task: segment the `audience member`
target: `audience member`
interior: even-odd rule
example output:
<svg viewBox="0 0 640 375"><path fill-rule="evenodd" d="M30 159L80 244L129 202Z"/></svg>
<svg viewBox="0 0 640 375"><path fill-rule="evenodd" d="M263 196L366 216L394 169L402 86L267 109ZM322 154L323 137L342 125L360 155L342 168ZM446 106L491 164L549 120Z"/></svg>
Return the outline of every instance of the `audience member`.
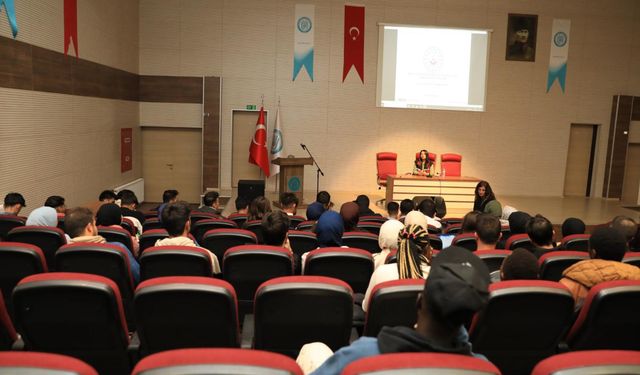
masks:
<svg viewBox="0 0 640 375"><path fill-rule="evenodd" d="M602 227L594 230L590 238L590 243L589 254L591 259L578 262L572 265L563 272L563 278L559 281L569 289L576 302L576 308L581 307L588 292L592 287L604 281L623 280L640 280L640 268L632 265L621 262L627 250L627 244L625 236L616 229L608 227Z"/></svg>
<svg viewBox="0 0 640 375"><path fill-rule="evenodd" d="M315 227L315 231L319 248L330 247L343 247L342 238L344 231L344 223L342 217L337 212L331 211L325 211L319 218Z"/></svg>
<svg viewBox="0 0 640 375"><path fill-rule="evenodd" d="M490 214L483 213L479 215L478 214L475 233L477 238L477 250L492 250L496 248L496 245L501 236L501 224L498 218Z"/></svg>
<svg viewBox="0 0 640 375"><path fill-rule="evenodd" d="M49 196L46 200L44 204L44 206L50 207L54 208L56 212L60 214L64 214L66 211L65 200L66 199L60 196Z"/></svg>
<svg viewBox="0 0 640 375"><path fill-rule="evenodd" d="M415 279L426 278L429 273L432 255L432 249L430 245L428 232L419 225L406 225L399 233L398 238L400 243L396 255L397 263L384 264L377 268L372 275L362 303L363 310L367 311L368 303L371 293L375 286L383 282L388 281L402 279Z"/></svg>
<svg viewBox="0 0 640 375"><path fill-rule="evenodd" d="M506 257L501 266L500 271L500 278L502 281L513 280L534 280L539 278L538 270L539 271L537 259L531 252L523 248L518 248Z"/></svg>
<svg viewBox="0 0 640 375"><path fill-rule="evenodd" d="M340 210L340 214L343 220L344 224L344 232L361 231L357 226L360 216L359 212L359 208L357 204L353 202L346 202L341 206Z"/></svg>
<svg viewBox="0 0 640 375"><path fill-rule="evenodd" d="M191 228L190 216L191 210L187 202L168 203L163 211L163 225L170 237L156 241L155 246L177 246L200 247L189 235ZM213 273L218 275L221 271L219 262L215 254L208 252L212 266Z"/></svg>
<svg viewBox="0 0 640 375"><path fill-rule="evenodd" d="M467 250L459 247L451 247L440 253L435 259L424 288L417 301L417 323L414 328L402 327L384 327L376 337L361 337L350 345L342 348L327 359L313 374L339 374L350 363L359 359L382 354L402 352L431 352L448 353L482 357L473 353L464 324L468 323L474 314L485 306L488 300L489 273L485 264L477 257ZM313 354L318 346L324 347L323 343L304 346L297 362L302 363ZM303 365L306 371L314 369Z"/></svg>
<svg viewBox="0 0 640 375"><path fill-rule="evenodd" d="M221 213L220 208L219 197L219 193L216 191L208 191L203 198L203 204L196 211L206 213L219 217Z"/></svg>
<svg viewBox="0 0 640 375"><path fill-rule="evenodd" d="M248 215L249 200L246 198L242 196L238 196L235 201L236 213L236 214L243 215Z"/></svg>
<svg viewBox="0 0 640 375"><path fill-rule="evenodd" d="M538 259L544 254L551 251L556 250L554 241L553 240L555 232L550 221L541 215L537 215L528 221L527 227L527 233L533 244L532 252Z"/></svg>
<svg viewBox="0 0 640 375"><path fill-rule="evenodd" d="M401 221L405 218L407 214L415 209L415 203L410 199L403 199L400 203L400 216L399 220Z"/></svg>
<svg viewBox="0 0 640 375"><path fill-rule="evenodd" d="M139 203L137 197L133 191L124 189L118 193L121 203L120 205L123 217L134 218L138 221L140 225L144 224L145 220L145 215L137 209Z"/></svg>
<svg viewBox="0 0 640 375"><path fill-rule="evenodd" d="M526 229L529 221L531 217L528 213L521 211L516 211L511 214L508 219L509 225L509 230L508 234L501 239L497 244L497 248L504 249L506 242L510 236L518 234L524 234L528 231Z"/></svg>
<svg viewBox="0 0 640 375"><path fill-rule="evenodd" d="M122 213L120 207L113 203L109 203L107 204L103 204L98 210L96 216L96 225L98 226L113 227L122 228ZM139 253L139 242L137 236L131 236L130 235L133 247L132 251L135 257L138 257Z"/></svg>
<svg viewBox="0 0 640 375"><path fill-rule="evenodd" d="M480 181L477 185L475 191L474 207L473 208L474 211L479 211L485 213L489 213L499 218L502 216L502 207L500 203L496 198L491 188L491 187L487 181Z"/></svg>
<svg viewBox="0 0 640 375"><path fill-rule="evenodd" d="M579 218L570 217L570 218L565 219L561 228L563 238L564 237L577 234L584 234L586 229L585 223Z"/></svg>
<svg viewBox="0 0 640 375"><path fill-rule="evenodd" d="M272 211L270 202L263 196L258 196L250 203L248 213L248 218L246 222L256 220L262 220L263 216L267 213Z"/></svg>
<svg viewBox="0 0 640 375"><path fill-rule="evenodd" d="M280 203L283 211L289 216L293 216L297 214L297 209L299 202L299 200L296 194L290 192L286 192L281 194L280 199Z"/></svg>
<svg viewBox="0 0 640 375"><path fill-rule="evenodd" d="M615 229L616 229L624 235L626 239L627 243L630 243L638 230L638 224L631 218L627 216L620 215L615 217L612 221L610 226Z"/></svg>
<svg viewBox="0 0 640 375"><path fill-rule="evenodd" d="M299 270L300 257L294 253L292 251L288 238L288 232L290 224L289 215L282 211L273 211L268 213L263 217L261 226L262 236L262 240L265 245L282 247L288 250L292 255L294 269Z"/></svg>
<svg viewBox="0 0 640 375"><path fill-rule="evenodd" d="M116 193L112 190L105 190L100 193L98 200L103 203L115 203L117 197Z"/></svg>
<svg viewBox="0 0 640 375"><path fill-rule="evenodd" d="M438 218L435 217L436 210L435 203L431 198L426 198L417 206L417 210L426 216L427 224L432 226L436 228L441 228L442 225Z"/></svg>
<svg viewBox="0 0 640 375"><path fill-rule="evenodd" d="M390 201L386 206L387 214L387 218L391 220L398 220L400 216L399 207L400 207L398 203L393 201Z"/></svg>
<svg viewBox="0 0 640 375"><path fill-rule="evenodd" d="M26 221L26 225L33 226L40 226L57 227L58 223L57 213L55 209L51 207L45 206L37 208L30 213Z"/></svg>
<svg viewBox="0 0 640 375"><path fill-rule="evenodd" d="M359 211L359 216L371 216L376 215L374 211L373 211L369 208L370 202L369 197L366 195L358 195L355 201L354 202L358 205Z"/></svg>
<svg viewBox="0 0 640 375"><path fill-rule="evenodd" d="M399 241L399 233L405 227L399 220L391 219L381 225L378 237L378 242L381 252L373 254L374 264L375 269L384 264L389 253L398 249Z"/></svg>
<svg viewBox="0 0 640 375"><path fill-rule="evenodd" d="M173 189L168 189L170 190L165 190L163 193L162 199L163 203L162 204L158 206L157 210L158 214L158 218L162 223L162 212L163 210L168 204L177 202L179 193L177 190Z"/></svg>
<svg viewBox="0 0 640 375"><path fill-rule="evenodd" d="M427 219L425 215L418 211L410 211L406 216L404 222L404 226L414 225L418 225L419 226L425 230L429 230L428 229Z"/></svg>
<svg viewBox="0 0 640 375"><path fill-rule="evenodd" d="M325 191L320 191L316 197L316 201L310 204L307 208L306 216L308 220L316 220L326 211L333 207L333 203L331 201L331 197L329 193Z"/></svg>
<svg viewBox="0 0 640 375"><path fill-rule="evenodd" d="M140 279L140 266L135 258L125 245L119 242L107 242L104 237L99 235L94 216L90 209L82 207L76 207L68 211L65 217L65 229L71 238L70 243L106 243L117 246L123 249L127 255L131 272L136 285Z"/></svg>
<svg viewBox="0 0 640 375"><path fill-rule="evenodd" d="M476 231L477 221L477 217L482 213L478 211L470 211L464 216L461 224L461 228L460 232L463 233L473 233Z"/></svg>
<svg viewBox="0 0 640 375"><path fill-rule="evenodd" d="M0 214L11 215L19 215L22 208L26 207L25 198L19 193L12 192L7 194L4 199L4 204Z"/></svg>

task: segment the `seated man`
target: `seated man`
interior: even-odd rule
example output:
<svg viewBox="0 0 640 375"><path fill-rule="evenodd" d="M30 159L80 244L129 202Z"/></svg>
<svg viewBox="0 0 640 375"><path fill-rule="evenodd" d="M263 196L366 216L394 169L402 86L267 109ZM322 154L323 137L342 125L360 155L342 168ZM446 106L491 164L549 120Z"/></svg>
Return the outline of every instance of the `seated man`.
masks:
<svg viewBox="0 0 640 375"><path fill-rule="evenodd" d="M241 215L248 215L249 204L250 204L249 200L242 196L238 196L235 201L236 212L234 213Z"/></svg>
<svg viewBox="0 0 640 375"><path fill-rule="evenodd" d="M290 224L289 215L282 211L271 211L264 216L261 223L263 244L273 246L282 247L290 251L293 256L294 269L298 271L301 257L293 253L288 238L288 232Z"/></svg>
<svg viewBox="0 0 640 375"><path fill-rule="evenodd" d="M436 208L435 203L431 198L426 198L418 205L417 210L424 214L427 219L427 224L432 226L436 228L441 228L442 226L441 222L435 216L436 212Z"/></svg>
<svg viewBox="0 0 640 375"><path fill-rule="evenodd" d="M589 253L591 259L578 262L566 269L563 273L563 278L559 281L569 289L576 302L576 307L580 307L589 291L592 287L604 281L623 280L640 280L640 268L632 265L621 262L627 250L627 243L624 235L614 228L598 228L591 234Z"/></svg>
<svg viewBox="0 0 640 375"><path fill-rule="evenodd" d="M610 226L615 229L616 229L624 235L626 239L627 243L630 243L634 238L638 230L638 225L631 217L620 215L615 217L612 221Z"/></svg>
<svg viewBox="0 0 640 375"><path fill-rule="evenodd" d="M107 242L104 237L100 236L97 229L95 217L90 209L83 207L78 207L69 210L65 217L65 231L71 238L70 243L105 243L121 247L126 252L129 262L131 272L136 286L140 279L140 267L137 261L133 255L125 245L119 242Z"/></svg>
<svg viewBox="0 0 640 375"><path fill-rule="evenodd" d="M316 220L326 211L333 207L333 203L331 202L331 198L330 194L326 191L320 191L316 197L316 201L312 203L307 207L306 216L308 220Z"/></svg>
<svg viewBox="0 0 640 375"><path fill-rule="evenodd" d="M105 190L100 193L98 200L103 203L115 203L117 198L117 197L116 193L112 190Z"/></svg>
<svg viewBox="0 0 640 375"><path fill-rule="evenodd" d="M584 234L586 229L586 225L582 220L578 218L571 217L566 219L565 218L561 228L563 238L564 237L577 234Z"/></svg>
<svg viewBox="0 0 640 375"><path fill-rule="evenodd" d="M477 238L477 250L494 250L501 236L501 224L498 218L490 214L483 213L478 215L476 223L476 227L475 234Z"/></svg>
<svg viewBox="0 0 640 375"><path fill-rule="evenodd" d="M508 256L503 261L500 271L500 280L504 281L509 280L535 280L539 278L539 270L536 257L526 249L522 248L517 248Z"/></svg>
<svg viewBox="0 0 640 375"><path fill-rule="evenodd" d="M204 195L203 200L203 205L196 210L199 212L208 213L219 217L221 212L219 208L220 208L219 197L219 193L215 191L209 191Z"/></svg>
<svg viewBox="0 0 640 375"><path fill-rule="evenodd" d="M400 216L399 208L400 208L399 204L396 202L392 201L388 203L386 207L387 211L387 218L391 220L398 220Z"/></svg>
<svg viewBox="0 0 640 375"><path fill-rule="evenodd" d="M384 327L376 337L361 337L349 346L340 349L326 360L312 374L339 374L348 364L359 359L386 353L415 352L433 352L480 356L473 353L464 324L468 323L475 313L483 308L488 300L489 273L485 263L466 249L458 247L450 247L435 257L423 291L417 299L417 321L415 328L401 327ZM314 352L319 346L324 348L324 344L314 343L303 347L297 361L306 372L314 369L313 358Z"/></svg>
<svg viewBox="0 0 640 375"><path fill-rule="evenodd" d="M297 197L294 193L289 192L281 193L280 200L281 208L288 216L293 216L297 214L297 209L299 201Z"/></svg>
<svg viewBox="0 0 640 375"><path fill-rule="evenodd" d="M163 202L162 204L158 206L157 210L158 214L158 218L162 223L162 212L164 209L168 204L177 202L179 193L178 191L174 189L169 189L171 190L165 190L163 193Z"/></svg>
<svg viewBox="0 0 640 375"><path fill-rule="evenodd" d="M377 214L374 211L369 208L370 202L370 198L366 195L358 195L355 201L354 202L358 205L359 211L359 216L373 216Z"/></svg>
<svg viewBox="0 0 640 375"><path fill-rule="evenodd" d="M504 249L506 242L511 235L519 234L523 234L527 232L526 230L528 222L530 221L531 217L528 213L521 211L515 211L509 215L508 219L509 229L509 235L504 237L498 242L497 247L499 249Z"/></svg>
<svg viewBox="0 0 640 375"><path fill-rule="evenodd" d="M403 221L407 214L415 209L415 205L412 199L403 199L400 203L400 216L398 220Z"/></svg>
<svg viewBox="0 0 640 375"><path fill-rule="evenodd" d="M13 215L18 216L22 208L26 207L25 198L19 193L12 192L7 194L4 199L4 204L1 210L0 209L0 214L9 215Z"/></svg>
<svg viewBox="0 0 640 375"><path fill-rule="evenodd" d="M137 223L134 222L137 228L140 223L140 227L144 224L145 220L145 215L141 212L136 209L139 203L137 197L133 191L125 189L120 191L118 195L121 202L120 205L123 217L128 218L134 218L139 222ZM139 228L139 232L142 232L143 229Z"/></svg>
<svg viewBox="0 0 640 375"><path fill-rule="evenodd" d="M163 225L170 237L156 241L155 246L179 246L200 247L189 236L191 227L190 216L191 210L186 202L169 203L163 210ZM221 273L219 262L216 255L209 251L206 251L209 253L213 272L215 274Z"/></svg>
<svg viewBox="0 0 640 375"><path fill-rule="evenodd" d="M545 253L556 250L555 244L553 240L555 232L550 221L541 215L538 214L527 222L527 233L532 242L534 247L531 251L538 259Z"/></svg>
<svg viewBox="0 0 640 375"><path fill-rule="evenodd" d="M66 199L60 196L49 196L46 200L44 204L44 206L54 208L58 214L64 214L66 211L65 200Z"/></svg>

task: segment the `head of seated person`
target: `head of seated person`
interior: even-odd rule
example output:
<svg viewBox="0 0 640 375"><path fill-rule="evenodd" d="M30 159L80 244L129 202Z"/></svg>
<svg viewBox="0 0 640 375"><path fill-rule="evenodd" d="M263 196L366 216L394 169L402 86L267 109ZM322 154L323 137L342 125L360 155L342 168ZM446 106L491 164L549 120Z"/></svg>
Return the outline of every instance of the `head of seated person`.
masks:
<svg viewBox="0 0 640 375"><path fill-rule="evenodd" d="M534 280L539 278L539 271L537 258L529 250L522 248L517 248L508 256L504 260L500 269L500 276L502 281L513 280Z"/></svg>
<svg viewBox="0 0 640 375"><path fill-rule="evenodd" d="M235 201L236 213L241 214L248 214L248 209L249 203L248 199L243 196L238 196Z"/></svg>
<svg viewBox="0 0 640 375"><path fill-rule="evenodd" d="M399 235L404 226L400 221L391 219L393 220L388 220L381 225L378 237L378 242L380 249L385 250L393 251L398 249L399 241Z"/></svg>
<svg viewBox="0 0 640 375"><path fill-rule="evenodd" d="M342 246L342 236L344 232L344 223L342 217L336 211L326 211L319 217L315 229L319 248L328 247L338 247Z"/></svg>
<svg viewBox="0 0 640 375"><path fill-rule="evenodd" d="M358 195L355 201L354 202L358 205L360 217L361 216L371 215L375 213L369 208L370 202L370 198L366 195Z"/></svg>
<svg viewBox="0 0 640 375"><path fill-rule="evenodd" d="M398 271L399 279L418 279L425 278L428 274L432 260L432 247L430 246L429 237L427 230L418 225L412 224L408 224L400 231L399 236L400 241L398 249L396 266Z"/></svg>
<svg viewBox="0 0 640 375"><path fill-rule="evenodd" d="M427 221L426 216L419 211L414 210L414 211L409 212L406 216L404 222L405 226L412 225L416 225L420 226L423 230L428 230L428 225Z"/></svg>
<svg viewBox="0 0 640 375"><path fill-rule="evenodd" d="M57 213L55 209L47 206L43 206L35 209L29 215L26 222L26 225L35 226L41 226L56 227L58 223Z"/></svg>
<svg viewBox="0 0 640 375"><path fill-rule="evenodd" d="M570 217L566 219L563 223L561 228L562 232L562 236L565 237L572 235L580 234L584 234L586 229L585 223L579 218Z"/></svg>
<svg viewBox="0 0 640 375"><path fill-rule="evenodd" d="M174 203L170 203L162 210L162 220L163 226L167 231L170 237L187 237L191 228L190 216L191 210L187 202L176 202Z"/></svg>
<svg viewBox="0 0 640 375"><path fill-rule="evenodd" d="M410 199L403 199L400 203L400 213L402 217L406 216L407 214L415 209L415 203Z"/></svg>
<svg viewBox="0 0 640 375"><path fill-rule="evenodd" d="M609 227L596 228L590 237L589 246L589 254L592 259L600 259L621 262L628 248L625 236L617 229Z"/></svg>
<svg viewBox="0 0 640 375"><path fill-rule="evenodd" d="M553 226L550 221L541 215L537 214L535 217L531 218L527 224L527 233L529 237L534 245L540 248L553 248L555 245L553 240L554 234Z"/></svg>
<svg viewBox="0 0 640 375"><path fill-rule="evenodd" d="M248 221L257 220L261 220L265 214L272 211L270 201L263 196L258 196L252 200L249 206L248 215Z"/></svg>
<svg viewBox="0 0 640 375"><path fill-rule="evenodd" d="M98 200L103 203L115 203L117 197L116 193L112 190L105 190L100 193Z"/></svg>
<svg viewBox="0 0 640 375"><path fill-rule="evenodd" d="M436 209L435 202L431 198L427 198L423 200L422 200L416 209L425 215L432 218L434 217L436 213Z"/></svg>
<svg viewBox="0 0 640 375"><path fill-rule="evenodd" d="M204 195L203 200L203 205L207 207L210 207L216 210L218 210L220 206L219 197L219 192L215 191L209 191Z"/></svg>
<svg viewBox="0 0 640 375"><path fill-rule="evenodd" d="M508 219L509 225L509 230L511 234L522 234L527 233L527 225L531 218L531 217L528 213L521 211L516 211L511 214Z"/></svg>
<svg viewBox="0 0 640 375"><path fill-rule="evenodd" d="M19 215L22 208L26 207L26 203L24 197L20 193L12 192L6 195L4 199L3 210L2 214L15 215Z"/></svg>
<svg viewBox="0 0 640 375"><path fill-rule="evenodd" d="M290 223L290 219L286 213L282 211L273 211L268 213L263 217L261 226L262 230L263 241L265 245L278 246L283 247L287 240L287 235Z"/></svg>
<svg viewBox="0 0 640 375"><path fill-rule="evenodd" d="M358 205L354 202L346 202L341 206L340 211L340 216L342 217L344 224L344 228L345 232L356 231L360 215Z"/></svg>
<svg viewBox="0 0 640 375"><path fill-rule="evenodd" d="M610 226L615 229L616 229L623 234L628 242L632 240L635 236L638 230L638 224L631 218L627 216L620 215L615 217L612 221Z"/></svg>
<svg viewBox="0 0 640 375"><path fill-rule="evenodd" d="M477 219L481 212L477 211L469 211L463 218L461 225L461 233L474 233L476 230L477 223Z"/></svg>
<svg viewBox="0 0 640 375"><path fill-rule="evenodd" d="M324 206L325 210L327 210L334 206L332 201L331 203L331 195L326 191L320 191L319 193L318 191L316 198L316 202L318 202Z"/></svg>
<svg viewBox="0 0 640 375"><path fill-rule="evenodd" d="M55 209L57 213L64 214L66 211L65 198L61 196L49 196L46 200L44 204L44 206L51 207Z"/></svg>
<svg viewBox="0 0 640 375"><path fill-rule="evenodd" d="M397 202L391 201L386 206L387 213L387 217L390 219L398 219L400 215L399 210L399 205Z"/></svg>
<svg viewBox="0 0 640 375"><path fill-rule="evenodd" d="M88 208L84 207L77 207L69 210L65 216L65 231L70 237L74 239L78 238L99 237L95 218L92 211Z"/></svg>
<svg viewBox="0 0 640 375"><path fill-rule="evenodd" d="M107 204L103 204L98 210L96 216L96 224L99 226L120 226L122 222L122 213L120 207L113 203L109 203Z"/></svg>
<svg viewBox="0 0 640 375"><path fill-rule="evenodd" d="M299 199L294 193L288 192L283 192L280 197L280 203L283 211L288 214L295 215L297 214L297 208L299 203Z"/></svg>
<svg viewBox="0 0 640 375"><path fill-rule="evenodd" d="M477 250L484 250L495 249L497 243L501 237L501 224L499 219L493 215L484 213L477 216L476 227L475 233L477 238Z"/></svg>

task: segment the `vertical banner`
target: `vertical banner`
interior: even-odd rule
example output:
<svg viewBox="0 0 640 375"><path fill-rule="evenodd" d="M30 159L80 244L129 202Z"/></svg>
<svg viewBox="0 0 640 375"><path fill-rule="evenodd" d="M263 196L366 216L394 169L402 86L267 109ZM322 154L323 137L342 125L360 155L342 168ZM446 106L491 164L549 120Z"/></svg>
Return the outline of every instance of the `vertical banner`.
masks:
<svg viewBox="0 0 640 375"><path fill-rule="evenodd" d="M132 128L121 128L121 172L125 172L132 169Z"/></svg>
<svg viewBox="0 0 640 375"><path fill-rule="evenodd" d="M78 46L77 23L77 0L64 0L64 52L67 56L70 43L73 42L74 47L75 51L76 57L79 57Z"/></svg>
<svg viewBox="0 0 640 375"><path fill-rule="evenodd" d="M270 153L272 162L273 160L281 157L283 148L283 134L281 130L280 117L279 112L281 107L278 107L276 114L274 127L272 136ZM271 168L271 175L277 175L280 171L280 166L272 163Z"/></svg>
<svg viewBox="0 0 640 375"><path fill-rule="evenodd" d="M314 21L315 5L297 4L295 8L294 41L294 53L293 82L304 65L310 78L313 82L314 40Z"/></svg>
<svg viewBox="0 0 640 375"><path fill-rule="evenodd" d="M344 42L343 79L343 83L352 67L354 67L358 73L363 84L364 82L364 73L363 69L364 61L364 43L365 21L365 10L364 6L359 6L345 5L344 22Z"/></svg>
<svg viewBox="0 0 640 375"><path fill-rule="evenodd" d="M552 27L552 35L547 85L547 94L556 79L557 79L563 92L565 91L565 87L567 68L570 29L571 21L562 19L554 19Z"/></svg>
<svg viewBox="0 0 640 375"><path fill-rule="evenodd" d="M3 7L6 12L7 18L11 28L13 37L15 39L18 33L18 27L15 13L14 0L0 0L0 12L1 14Z"/></svg>

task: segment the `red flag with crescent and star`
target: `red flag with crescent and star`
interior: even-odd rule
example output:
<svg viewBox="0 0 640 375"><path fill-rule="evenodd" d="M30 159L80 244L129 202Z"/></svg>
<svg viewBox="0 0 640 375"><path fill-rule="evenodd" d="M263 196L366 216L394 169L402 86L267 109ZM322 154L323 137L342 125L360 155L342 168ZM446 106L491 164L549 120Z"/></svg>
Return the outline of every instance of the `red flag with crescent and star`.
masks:
<svg viewBox="0 0 640 375"><path fill-rule="evenodd" d="M343 74L343 83L352 67L353 66L358 73L363 84L364 82L364 72L363 68L364 62L364 43L365 21L365 10L364 6L345 5L344 26L344 51Z"/></svg>
<svg viewBox="0 0 640 375"><path fill-rule="evenodd" d="M264 108L261 107L254 135L251 142L249 153L249 163L255 164L262 169L266 177L269 177L270 171L267 144L267 131L264 119Z"/></svg>
<svg viewBox="0 0 640 375"><path fill-rule="evenodd" d="M70 45L72 42L75 50L76 57L80 56L79 55L78 48L78 38L77 15L77 0L64 0L64 52L66 56Z"/></svg>

